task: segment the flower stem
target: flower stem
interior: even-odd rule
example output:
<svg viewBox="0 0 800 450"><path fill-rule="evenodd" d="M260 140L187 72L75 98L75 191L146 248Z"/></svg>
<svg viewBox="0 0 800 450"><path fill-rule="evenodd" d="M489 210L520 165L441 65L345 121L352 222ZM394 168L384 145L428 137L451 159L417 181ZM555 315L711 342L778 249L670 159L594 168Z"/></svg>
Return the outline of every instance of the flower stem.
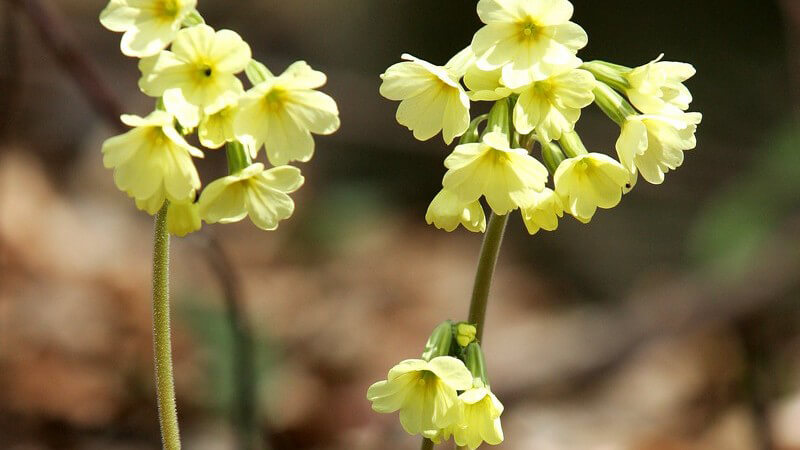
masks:
<svg viewBox="0 0 800 450"><path fill-rule="evenodd" d="M421 449L422 450L432 450L434 447L434 443L430 439L424 438L423 438Z"/></svg>
<svg viewBox="0 0 800 450"><path fill-rule="evenodd" d="M479 342L482 338L490 289L494 272L503 238L508 220L508 214L501 216L492 214L489 221L480 254L469 312L468 322L476 326L476 338Z"/></svg>
<svg viewBox="0 0 800 450"><path fill-rule="evenodd" d="M169 244L170 240L167 228L167 215L168 203L166 202L155 217L153 265L153 335L155 372L159 419L163 446L164 450L179 450L181 447L176 405L172 361L169 294Z"/></svg>

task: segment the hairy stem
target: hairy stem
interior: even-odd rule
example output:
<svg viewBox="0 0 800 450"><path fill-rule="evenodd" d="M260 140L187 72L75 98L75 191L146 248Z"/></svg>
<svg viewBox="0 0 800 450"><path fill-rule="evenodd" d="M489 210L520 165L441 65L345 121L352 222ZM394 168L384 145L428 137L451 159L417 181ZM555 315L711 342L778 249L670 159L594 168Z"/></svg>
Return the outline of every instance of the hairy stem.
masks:
<svg viewBox="0 0 800 450"><path fill-rule="evenodd" d="M155 372L159 420L164 450L177 450L181 448L176 405L172 359L169 294L169 234L167 228L167 215L168 203L166 202L156 216L155 223L153 263L153 335Z"/></svg>
<svg viewBox="0 0 800 450"><path fill-rule="evenodd" d="M482 338L490 289L494 272L503 238L508 220L508 215L501 216L492 214L488 224L480 254L469 312L468 322L474 324L477 330L476 338L479 342Z"/></svg>

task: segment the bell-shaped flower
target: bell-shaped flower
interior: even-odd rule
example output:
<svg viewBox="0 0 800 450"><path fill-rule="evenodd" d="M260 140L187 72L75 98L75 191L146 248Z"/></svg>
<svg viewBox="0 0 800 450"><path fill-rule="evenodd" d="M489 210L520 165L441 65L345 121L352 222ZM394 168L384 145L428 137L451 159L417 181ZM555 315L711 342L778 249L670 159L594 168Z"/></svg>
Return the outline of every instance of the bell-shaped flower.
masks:
<svg viewBox="0 0 800 450"><path fill-rule="evenodd" d="M428 224L432 224L438 228L450 232L454 231L459 225L463 225L467 230L474 232L484 232L486 227L486 218L482 207L478 201L465 204L460 201L458 195L445 189L439 192L431 203L428 209L425 217Z"/></svg>
<svg viewBox="0 0 800 450"><path fill-rule="evenodd" d="M580 61L576 56L577 51L588 44L587 34L580 26L570 21L573 13L573 5L567 0L479 0L477 8L479 17L486 25L475 34L472 43L472 49L478 58L477 65L482 70L490 70L502 68L502 79L505 86L515 89L528 85L535 81L546 79L554 74L580 65Z"/></svg>
<svg viewBox="0 0 800 450"><path fill-rule="evenodd" d="M470 105L469 100L459 81L458 69L450 70L444 67L437 66L409 55L402 55L403 59L408 60L389 67L381 77L383 81L379 92L388 99L401 102L396 113L397 122L413 131L415 139L425 141L442 132L444 140L448 145L467 130L470 121L469 110Z"/></svg>
<svg viewBox="0 0 800 450"><path fill-rule="evenodd" d="M169 233L179 237L183 237L193 232L200 230L202 225L199 213L199 208L197 203L192 202L188 203L170 203L168 207L167 216L167 226Z"/></svg>
<svg viewBox="0 0 800 450"><path fill-rule="evenodd" d="M616 145L617 153L624 167L634 174L638 171L645 180L653 184L660 184L664 181L665 173L682 165L684 158L683 151L695 148L696 144L696 129L702 119L702 114L698 113L682 113L667 115L648 115L630 116L622 126L621 134Z"/></svg>
<svg viewBox="0 0 800 450"><path fill-rule="evenodd" d="M176 116L184 127L195 127L200 116L213 114L235 102L243 92L242 82L235 76L244 70L251 59L251 51L249 45L235 32L228 30L215 31L210 27L202 24L181 30L173 43L170 51L163 51L157 55L142 59L139 65L142 75L138 84L145 94L155 97L162 97L166 110Z"/></svg>
<svg viewBox="0 0 800 450"><path fill-rule="evenodd" d="M532 235L536 234L541 228L547 231L555 231L558 226L559 218L563 217L564 207L561 199L552 189L546 188L540 192L532 191L530 195L529 203L521 208L521 213L528 232Z"/></svg>
<svg viewBox="0 0 800 450"><path fill-rule="evenodd" d="M500 417L504 409L503 405L491 391L480 379L475 379L473 387L459 395L459 400L461 407L461 420L456 426L452 427L452 434L457 445L467 447L471 450L475 450L484 442L491 445L499 445L504 439Z"/></svg>
<svg viewBox="0 0 800 450"><path fill-rule="evenodd" d="M636 108L647 114L678 114L688 109L692 100L692 95L687 87L683 83L697 72L691 64L666 61L661 61L663 54L659 58L643 66L635 68L624 75L630 86L626 91L627 96Z"/></svg>
<svg viewBox="0 0 800 450"><path fill-rule="evenodd" d="M471 204L484 195L494 214L503 215L525 204L530 190L543 191L548 175L547 169L524 149L510 147L508 138L500 132L491 132L484 135L483 142L459 145L445 161L445 166L449 169L443 180L444 189L456 194L462 204Z"/></svg>
<svg viewBox="0 0 800 450"><path fill-rule="evenodd" d="M234 122L238 109L237 102L233 102L222 109L212 114L204 116L202 120L199 124L198 133L199 140L203 146L212 149L218 149L227 143L235 140Z"/></svg>
<svg viewBox="0 0 800 450"><path fill-rule="evenodd" d="M460 409L457 391L468 390L472 385L472 376L462 361L450 356L440 356L427 361L420 359L405 360L391 369L386 380L375 383L367 390L367 399L372 402L372 409L380 413L392 413L398 410L401 424L409 434L423 434L432 438L440 430L456 424L460 419Z"/></svg>
<svg viewBox="0 0 800 450"><path fill-rule="evenodd" d="M195 9L197 0L111 0L100 15L100 21L103 26L112 31L124 33L120 45L122 53L129 56L142 58L154 55L166 48L176 37L184 21Z"/></svg>
<svg viewBox="0 0 800 450"><path fill-rule="evenodd" d="M290 217L294 210L294 202L287 194L294 192L301 187L304 181L299 169L289 166L281 166L264 171L264 164L255 163L234 174L224 177L209 184L202 192L199 201L199 214L206 223L231 223L240 221L248 216L258 228L268 231L276 229L280 221Z"/></svg>
<svg viewBox="0 0 800 450"><path fill-rule="evenodd" d="M573 69L534 83L522 91L513 112L514 128L521 134L528 134L535 129L540 138L548 141L561 139L562 133L572 131L581 114L581 109L591 104L594 100L593 90L595 85L595 78L590 72L579 69Z"/></svg>
<svg viewBox="0 0 800 450"><path fill-rule="evenodd" d="M144 118L125 114L121 118L123 123L134 128L127 133L107 139L102 148L104 167L114 169L114 179L117 187L135 199L138 207L153 215L158 211L166 199L173 203L187 203L193 201L201 183L191 156L202 158L203 154L200 150L188 144L175 128L173 116L163 111L156 111Z"/></svg>
<svg viewBox="0 0 800 450"><path fill-rule="evenodd" d="M611 209L621 201L624 187L630 182L631 174L618 162L607 155L596 153L588 153L564 160L558 167L554 175L555 191L563 199L565 210L582 222L588 223L598 208Z"/></svg>
<svg viewBox="0 0 800 450"><path fill-rule="evenodd" d="M314 151L314 141L311 133L324 135L328 135L338 130L340 123L338 107L332 98L316 89L324 85L327 79L325 73L313 70L305 61L299 61L288 67L284 73L276 77L269 74L266 80L254 86L241 99L234 127L237 139L252 144L257 150L264 144L269 161L275 166L284 165L292 161L306 162L312 158Z"/></svg>

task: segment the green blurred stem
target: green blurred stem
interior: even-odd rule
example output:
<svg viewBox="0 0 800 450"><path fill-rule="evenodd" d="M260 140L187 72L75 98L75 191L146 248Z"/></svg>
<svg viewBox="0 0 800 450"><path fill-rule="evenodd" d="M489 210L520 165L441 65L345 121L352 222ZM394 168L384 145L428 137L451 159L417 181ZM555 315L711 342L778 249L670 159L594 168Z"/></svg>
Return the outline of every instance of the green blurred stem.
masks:
<svg viewBox="0 0 800 450"><path fill-rule="evenodd" d="M489 221L480 254L469 312L468 322L476 326L476 339L480 342L482 338L490 289L494 272L503 238L508 220L508 214L501 216L492 214Z"/></svg>
<svg viewBox="0 0 800 450"><path fill-rule="evenodd" d="M167 227L167 218L168 202L165 202L155 219L153 266L153 333L155 372L159 419L163 446L164 450L179 450L181 447L176 405L173 372L171 341L169 293L169 245L170 239Z"/></svg>
<svg viewBox="0 0 800 450"><path fill-rule="evenodd" d="M423 438L421 449L422 450L432 450L434 447L434 442L429 439Z"/></svg>

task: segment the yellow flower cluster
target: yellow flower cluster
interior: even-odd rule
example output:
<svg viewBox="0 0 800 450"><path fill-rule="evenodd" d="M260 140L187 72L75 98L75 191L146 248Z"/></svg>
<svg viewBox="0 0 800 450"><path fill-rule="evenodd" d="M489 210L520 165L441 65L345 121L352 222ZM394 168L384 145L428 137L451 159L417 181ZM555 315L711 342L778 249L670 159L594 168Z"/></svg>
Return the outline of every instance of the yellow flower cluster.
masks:
<svg viewBox="0 0 800 450"><path fill-rule="evenodd" d="M463 323L455 325L448 321L436 328L429 341L422 359L411 359L400 362L389 371L386 379L373 384L367 391L367 397L375 411L381 413L391 413L398 412L401 425L410 435L422 435L438 444L453 438L457 445L475 449L485 442L491 445L500 444L504 439L500 418L504 408L488 385L483 354L479 344L475 341L475 326ZM450 344L454 340L457 345Z"/></svg>
<svg viewBox="0 0 800 450"><path fill-rule="evenodd" d="M167 219L170 233L181 236L200 229L202 223L232 223L248 217L260 229L273 230L294 212L294 202L288 195L301 187L304 181L299 169L286 165L294 161L308 162L314 153L313 134L332 135L340 126L338 109L334 99L316 90L326 83L326 76L302 61L294 63L281 75L275 76L262 64L253 59L250 47L235 31L214 29L206 24L196 9L196 0L111 0L100 16L100 22L110 30L123 33L121 48L123 54L139 58L139 86L143 93L157 99L156 110L144 118L130 115L122 116L122 122L133 128L126 133L109 139L103 145L104 166L113 169L116 186L134 199L138 208L154 215L167 203ZM192 157L204 158L200 146L210 149L226 147L229 175L210 183L204 190ZM272 169L255 161L262 146ZM196 131L198 146L190 144L186 139ZM252 87L246 91L240 76L245 74Z"/></svg>
<svg viewBox="0 0 800 450"><path fill-rule="evenodd" d="M702 114L686 112L693 97L683 83L695 74L692 65L658 60L634 69L600 61L585 63L576 55L589 42L585 30L571 21L574 6L567 0L479 0L476 11L484 26L476 32L470 44L441 67L408 55L382 75L381 95L400 102L396 120L411 130L416 138L425 141L441 132L447 145L460 136L459 144L445 161L446 173L441 187L426 213L427 223L451 232L461 225L472 232L485 232L486 220L480 198L484 198L491 211L500 216L519 209L529 233L556 229L565 212L587 224L599 208L614 208L636 183L639 172L646 181L656 184L663 182L665 173L682 165L685 151L696 147L695 133ZM616 146L617 158L586 150L575 128L584 108L594 103L622 128ZM496 102L489 116L470 117L471 102ZM532 156L538 143L542 163Z"/></svg>

